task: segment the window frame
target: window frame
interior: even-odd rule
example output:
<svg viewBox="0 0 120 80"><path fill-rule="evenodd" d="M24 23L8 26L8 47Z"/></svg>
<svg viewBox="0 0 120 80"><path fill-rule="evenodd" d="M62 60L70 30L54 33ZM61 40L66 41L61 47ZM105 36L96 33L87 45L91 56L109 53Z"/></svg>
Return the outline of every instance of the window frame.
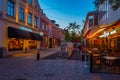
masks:
<svg viewBox="0 0 120 80"><path fill-rule="evenodd" d="M7 15L14 17L15 15L15 3L13 1L9 0L8 0L7 7Z"/></svg>
<svg viewBox="0 0 120 80"><path fill-rule="evenodd" d="M30 25L32 25L32 15L29 11L28 14L28 20L27 21L29 22L26 22ZM30 19L30 23L29 21Z"/></svg>
<svg viewBox="0 0 120 80"><path fill-rule="evenodd" d="M21 21L25 21L25 17L24 8L20 7L19 8L19 20ZM22 11L21 12L21 10L22 10Z"/></svg>
<svg viewBox="0 0 120 80"><path fill-rule="evenodd" d="M37 28L38 24L38 17L34 16L34 26L36 26Z"/></svg>
<svg viewBox="0 0 120 80"><path fill-rule="evenodd" d="M42 22L42 30L46 29L45 28L45 24L46 23Z"/></svg>

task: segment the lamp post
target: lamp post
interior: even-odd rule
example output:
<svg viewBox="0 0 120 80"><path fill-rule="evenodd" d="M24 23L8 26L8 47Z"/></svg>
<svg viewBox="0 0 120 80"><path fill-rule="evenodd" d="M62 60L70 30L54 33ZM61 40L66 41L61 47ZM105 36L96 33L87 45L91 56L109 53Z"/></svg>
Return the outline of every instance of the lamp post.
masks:
<svg viewBox="0 0 120 80"><path fill-rule="evenodd" d="M40 58L40 49L38 49L37 56L37 60L41 59ZM42 32L39 33L41 37L42 36L45 34ZM40 47L41 47L41 46L40 45Z"/></svg>

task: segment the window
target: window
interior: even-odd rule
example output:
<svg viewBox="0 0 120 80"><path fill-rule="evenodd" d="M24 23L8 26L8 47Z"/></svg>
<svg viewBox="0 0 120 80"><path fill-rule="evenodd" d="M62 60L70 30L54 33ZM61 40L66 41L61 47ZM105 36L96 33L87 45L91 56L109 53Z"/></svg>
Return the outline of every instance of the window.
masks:
<svg viewBox="0 0 120 80"><path fill-rule="evenodd" d="M24 10L21 6L19 9L19 20L24 21Z"/></svg>
<svg viewBox="0 0 120 80"><path fill-rule="evenodd" d="M8 0L8 8L7 13L9 16L13 16L14 18L14 2L10 0Z"/></svg>
<svg viewBox="0 0 120 80"><path fill-rule="evenodd" d="M93 26L94 16L89 16L89 27Z"/></svg>
<svg viewBox="0 0 120 80"><path fill-rule="evenodd" d="M14 51L19 50L23 50L23 40L22 39L10 38L8 40L8 51Z"/></svg>
<svg viewBox="0 0 120 80"><path fill-rule="evenodd" d="M34 17L34 26L37 26L38 22L38 17Z"/></svg>
<svg viewBox="0 0 120 80"><path fill-rule="evenodd" d="M42 30L44 30L44 23L42 21Z"/></svg>
<svg viewBox="0 0 120 80"><path fill-rule="evenodd" d="M32 5L32 0L27 0L31 5Z"/></svg>
<svg viewBox="0 0 120 80"><path fill-rule="evenodd" d="M32 24L32 14L30 13L28 13L28 24L32 25L30 24Z"/></svg>
<svg viewBox="0 0 120 80"><path fill-rule="evenodd" d="M46 31L48 31L48 25L46 25Z"/></svg>

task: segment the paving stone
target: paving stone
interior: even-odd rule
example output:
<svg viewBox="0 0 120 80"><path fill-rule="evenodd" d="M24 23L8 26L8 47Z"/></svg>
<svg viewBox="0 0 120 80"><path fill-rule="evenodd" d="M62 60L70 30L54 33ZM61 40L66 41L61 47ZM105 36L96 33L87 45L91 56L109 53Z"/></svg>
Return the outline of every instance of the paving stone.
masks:
<svg viewBox="0 0 120 80"><path fill-rule="evenodd" d="M49 60L37 60L32 57L32 56L36 56L34 55L28 55L30 56L22 57L24 56L20 57L16 57L6 58L0 59L0 63L3 63L1 64L0 65L0 80L120 80L120 75L112 74L93 73L89 73L89 67L85 67L85 65L88 63L84 62L83 62L79 60L67 60L63 59L59 60L56 59L52 60L53 59ZM48 52L50 51L54 51L52 50L48 50Z"/></svg>

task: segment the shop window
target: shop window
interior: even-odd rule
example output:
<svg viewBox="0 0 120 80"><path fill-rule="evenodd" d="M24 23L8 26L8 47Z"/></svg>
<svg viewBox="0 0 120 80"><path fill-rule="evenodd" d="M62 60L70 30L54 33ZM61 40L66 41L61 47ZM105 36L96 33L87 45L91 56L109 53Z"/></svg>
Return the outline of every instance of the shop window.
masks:
<svg viewBox="0 0 120 80"><path fill-rule="evenodd" d="M37 41L33 40L30 40L29 43L29 48L32 49L36 49L37 47Z"/></svg>
<svg viewBox="0 0 120 80"><path fill-rule="evenodd" d="M11 39L8 40L8 51L14 51L19 50L23 50L23 40L11 38Z"/></svg>

